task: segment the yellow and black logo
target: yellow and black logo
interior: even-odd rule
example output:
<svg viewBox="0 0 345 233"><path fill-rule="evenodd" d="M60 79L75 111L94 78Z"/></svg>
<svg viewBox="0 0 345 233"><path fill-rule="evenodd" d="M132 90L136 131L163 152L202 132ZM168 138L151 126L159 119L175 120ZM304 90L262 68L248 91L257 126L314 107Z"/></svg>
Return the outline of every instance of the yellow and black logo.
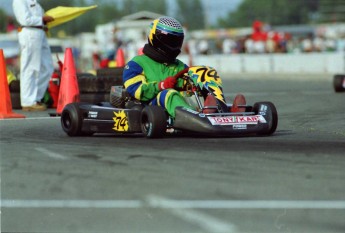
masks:
<svg viewBox="0 0 345 233"><path fill-rule="evenodd" d="M112 128L116 131L120 131L123 132L128 131L129 128L128 121L127 117L124 110L118 112L114 112L115 117L113 117L114 123L114 128Z"/></svg>

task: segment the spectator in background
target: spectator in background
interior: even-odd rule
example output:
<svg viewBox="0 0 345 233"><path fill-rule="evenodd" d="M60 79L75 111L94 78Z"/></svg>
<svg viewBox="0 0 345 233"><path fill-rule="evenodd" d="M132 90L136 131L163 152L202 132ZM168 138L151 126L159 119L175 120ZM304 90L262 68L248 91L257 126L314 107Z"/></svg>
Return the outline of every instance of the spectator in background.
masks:
<svg viewBox="0 0 345 233"><path fill-rule="evenodd" d="M242 37L236 40L236 53L246 53L246 51L245 42L247 38L246 37Z"/></svg>
<svg viewBox="0 0 345 233"><path fill-rule="evenodd" d="M102 59L101 56L100 51L97 40L95 38L92 42L91 47L90 45L91 54L92 52L93 69L97 69L100 68L100 64Z"/></svg>
<svg viewBox="0 0 345 233"><path fill-rule="evenodd" d="M46 106L40 102L47 90L48 85L54 69L51 51L47 41L46 34L47 29L46 24L54 20L52 17L44 15L44 11L43 9L36 0L13 0L13 9L17 22L20 24L18 37L21 50L20 84L21 106L24 111L42 111L46 110Z"/></svg>
<svg viewBox="0 0 345 233"><path fill-rule="evenodd" d="M228 37L224 39L222 45L222 50L223 54L231 54L236 52L236 43L232 38Z"/></svg>
<svg viewBox="0 0 345 233"><path fill-rule="evenodd" d="M254 47L254 42L250 35L248 35L245 40L244 43L245 52L251 54L255 52Z"/></svg>
<svg viewBox="0 0 345 233"><path fill-rule="evenodd" d="M337 51L341 52L339 51L341 51L345 52L345 33L344 31L337 40L337 47L336 45Z"/></svg>
<svg viewBox="0 0 345 233"><path fill-rule="evenodd" d="M188 53L192 56L197 55L198 53L197 44L197 40L193 37L191 37L187 42L186 44L188 45Z"/></svg>
<svg viewBox="0 0 345 233"><path fill-rule="evenodd" d="M308 53L313 51L312 36L310 33L308 36L301 39L301 44L302 52Z"/></svg>
<svg viewBox="0 0 345 233"><path fill-rule="evenodd" d="M209 48L208 41L205 39L201 39L203 40L199 41L198 46L198 51L200 54L207 55L209 52Z"/></svg>
<svg viewBox="0 0 345 233"><path fill-rule="evenodd" d="M266 45L266 49L267 53L275 53L276 51L277 44L275 40L274 41L275 32L271 31L269 32L268 32L267 36Z"/></svg>
<svg viewBox="0 0 345 233"><path fill-rule="evenodd" d="M287 53L288 51L288 47L287 49L288 44L288 40L292 39L290 38L290 34L282 32L279 33L275 33L277 34L276 44L277 42L277 47L276 52L281 53Z"/></svg>
<svg viewBox="0 0 345 233"><path fill-rule="evenodd" d="M266 46L265 41L254 41L253 43L253 47L254 53L258 53L261 54L266 52Z"/></svg>
<svg viewBox="0 0 345 233"><path fill-rule="evenodd" d="M13 18L9 16L7 20L6 32L9 33L16 32L17 28L15 24L15 22Z"/></svg>
<svg viewBox="0 0 345 233"><path fill-rule="evenodd" d="M325 49L325 45L324 41L325 43L324 37L318 35L314 37L313 42L313 47L315 52L323 52Z"/></svg>
<svg viewBox="0 0 345 233"><path fill-rule="evenodd" d="M335 38L337 37L333 34L330 35L329 34L325 42L325 47L326 51L331 52L337 51L336 50L337 45L336 40Z"/></svg>
<svg viewBox="0 0 345 233"><path fill-rule="evenodd" d="M254 21L252 26L253 30L251 37L251 38L253 42L253 52L256 53L265 53L266 51L266 46L267 34L264 30L263 28L264 24L260 21L256 20L257 21Z"/></svg>
<svg viewBox="0 0 345 233"><path fill-rule="evenodd" d="M120 28L115 27L113 32L114 34L114 42L113 40L114 44L115 48L114 48L116 52L124 43L123 38L123 33Z"/></svg>
<svg viewBox="0 0 345 233"><path fill-rule="evenodd" d="M146 32L144 31L142 31L141 35L141 39L138 39L136 42L137 55L139 55L143 54L143 48L147 40L146 38L147 38Z"/></svg>

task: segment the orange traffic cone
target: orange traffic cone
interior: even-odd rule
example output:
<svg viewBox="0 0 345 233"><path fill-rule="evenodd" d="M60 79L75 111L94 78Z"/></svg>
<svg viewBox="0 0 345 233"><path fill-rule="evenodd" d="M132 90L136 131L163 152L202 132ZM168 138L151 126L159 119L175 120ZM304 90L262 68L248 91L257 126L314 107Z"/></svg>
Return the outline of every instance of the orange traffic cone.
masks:
<svg viewBox="0 0 345 233"><path fill-rule="evenodd" d="M0 119L11 118L25 118L25 115L17 114L12 112L12 104L9 89L7 78L6 67L3 51L4 50L0 49Z"/></svg>
<svg viewBox="0 0 345 233"><path fill-rule="evenodd" d="M70 48L66 48L65 53L64 64L61 77L60 89L59 92L58 103L56 111L57 114L61 114L63 110L64 107L68 104L74 102L78 102L80 101L80 97L77 77L76 70L72 54L72 49Z"/></svg>
<svg viewBox="0 0 345 233"><path fill-rule="evenodd" d="M124 53L122 49L123 48L118 48L116 55L116 66L119 67L124 67L125 65L125 60Z"/></svg>

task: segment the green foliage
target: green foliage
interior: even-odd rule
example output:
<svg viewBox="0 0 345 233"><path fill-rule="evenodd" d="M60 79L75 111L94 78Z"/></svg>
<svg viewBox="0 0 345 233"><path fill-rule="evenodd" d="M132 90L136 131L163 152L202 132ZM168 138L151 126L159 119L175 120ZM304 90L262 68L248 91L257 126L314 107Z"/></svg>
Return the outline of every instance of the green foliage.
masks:
<svg viewBox="0 0 345 233"><path fill-rule="evenodd" d="M45 11L60 6L72 6L81 7L93 5L98 5L98 7L67 23L58 26L51 29L50 34L54 37L58 35L62 30L65 35L75 35L82 32L94 32L96 25L118 20L122 17L126 15L135 13L139 11L149 11L164 15L167 15L175 17L191 30L204 28L205 23L204 16L204 10L201 3L201 0L176 0L178 4L178 16L176 17L171 10L167 8L167 0L86 0L61 0L57 1L47 0L41 0L40 3ZM3 32L6 27L6 15L0 8L0 28Z"/></svg>
<svg viewBox="0 0 345 233"><path fill-rule="evenodd" d="M0 32L2 33L6 32L6 28L7 16L5 12L1 9L0 10Z"/></svg>
<svg viewBox="0 0 345 233"><path fill-rule="evenodd" d="M52 1L50 0L41 0L40 3L40 4L45 11L50 10L48 9L54 8L58 6L73 6L73 1L67 0Z"/></svg>
<svg viewBox="0 0 345 233"><path fill-rule="evenodd" d="M139 11L149 11L160 14L166 14L166 1L148 0L139 0L141 1L135 0L124 0L124 8L123 10L126 15L135 13Z"/></svg>
<svg viewBox="0 0 345 233"><path fill-rule="evenodd" d="M229 13L227 17L219 20L218 22L219 26L224 27L250 27L254 20L260 20L271 25L281 25L304 24L310 23L312 19L311 18L312 13L316 12L318 4L317 3L318 0L244 0L236 12Z"/></svg>
<svg viewBox="0 0 345 233"><path fill-rule="evenodd" d="M337 22L345 22L345 1L343 0L319 0L319 7L318 14L315 15L316 20L319 22L326 22L330 23Z"/></svg>
<svg viewBox="0 0 345 233"><path fill-rule="evenodd" d="M191 30L202 29L205 27L205 23L204 10L200 0L187 0L189 1L183 0L177 0L179 10L177 18L180 20L183 25L187 26L187 28Z"/></svg>
<svg viewBox="0 0 345 233"><path fill-rule="evenodd" d="M205 29L205 10L200 0L174 0L178 7L176 12L168 8L167 0L61 0L57 1L51 0L40 0L41 5L46 11L57 6L76 6L80 7L92 5L98 5L97 8L88 12L74 20L56 27L51 30L52 36L56 36L59 31L63 31L68 35L74 35L83 32L94 32L96 25L118 20L123 16L141 11L149 11L161 14L175 17L185 26L190 30ZM260 20L271 25L286 25L316 23L329 22L345 22L345 15L344 0L243 0L237 11L229 13L226 17L219 19L217 27L251 27L253 20ZM0 8L0 31L5 33L8 17L4 11Z"/></svg>
<svg viewBox="0 0 345 233"><path fill-rule="evenodd" d="M95 14L93 18L94 20L97 19L98 24L102 24L107 23L111 21L118 20L122 17L124 16L124 15L123 11L117 8L114 4L108 3L106 4L98 5L98 10L92 13L94 13Z"/></svg>
<svg viewBox="0 0 345 233"><path fill-rule="evenodd" d="M98 7L88 12L74 20L70 22L57 27L52 29L51 32L53 36L57 34L57 32L63 30L69 35L74 35L83 32L95 32L95 27L99 24L104 24L109 22L118 20L125 15L132 14L139 11L151 11L156 13L165 14L166 6L165 1L147 0L143 0L139 1L135 0L123 0L123 7L116 5L114 1L108 0L109 1L101 0L86 1L84 0L73 0L75 1L68 0L62 1L67 4L62 4L59 0L58 4L56 1L46 0L46 5L44 5L42 1L42 6L44 6L44 9L49 9L54 7L63 5L68 6L77 6L79 7L93 5L97 5Z"/></svg>
<svg viewBox="0 0 345 233"><path fill-rule="evenodd" d="M50 30L50 34L54 37L58 35L59 32L63 31L65 35L73 35L77 34L81 32L93 32L95 25L99 22L95 20L99 18L97 15L98 7L97 9L92 10L69 22L58 26ZM94 4L87 4L85 0L62 0L56 1L46 0L42 0L40 3L46 12L50 9L60 6L73 7L73 6L80 7L88 6Z"/></svg>

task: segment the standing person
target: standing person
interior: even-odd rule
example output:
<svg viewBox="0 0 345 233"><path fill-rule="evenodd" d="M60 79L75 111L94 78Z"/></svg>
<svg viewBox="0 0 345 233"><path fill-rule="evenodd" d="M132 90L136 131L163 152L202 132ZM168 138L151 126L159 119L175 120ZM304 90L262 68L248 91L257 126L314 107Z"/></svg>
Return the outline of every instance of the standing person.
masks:
<svg viewBox="0 0 345 233"><path fill-rule="evenodd" d="M18 38L21 50L20 85L21 104L23 111L42 111L46 110L46 106L40 102L46 91L54 68L50 48L47 41L46 34L47 29L46 24L54 20L52 17L44 15L44 11L37 0L13 0L13 9L16 19L20 25L18 29Z"/></svg>

